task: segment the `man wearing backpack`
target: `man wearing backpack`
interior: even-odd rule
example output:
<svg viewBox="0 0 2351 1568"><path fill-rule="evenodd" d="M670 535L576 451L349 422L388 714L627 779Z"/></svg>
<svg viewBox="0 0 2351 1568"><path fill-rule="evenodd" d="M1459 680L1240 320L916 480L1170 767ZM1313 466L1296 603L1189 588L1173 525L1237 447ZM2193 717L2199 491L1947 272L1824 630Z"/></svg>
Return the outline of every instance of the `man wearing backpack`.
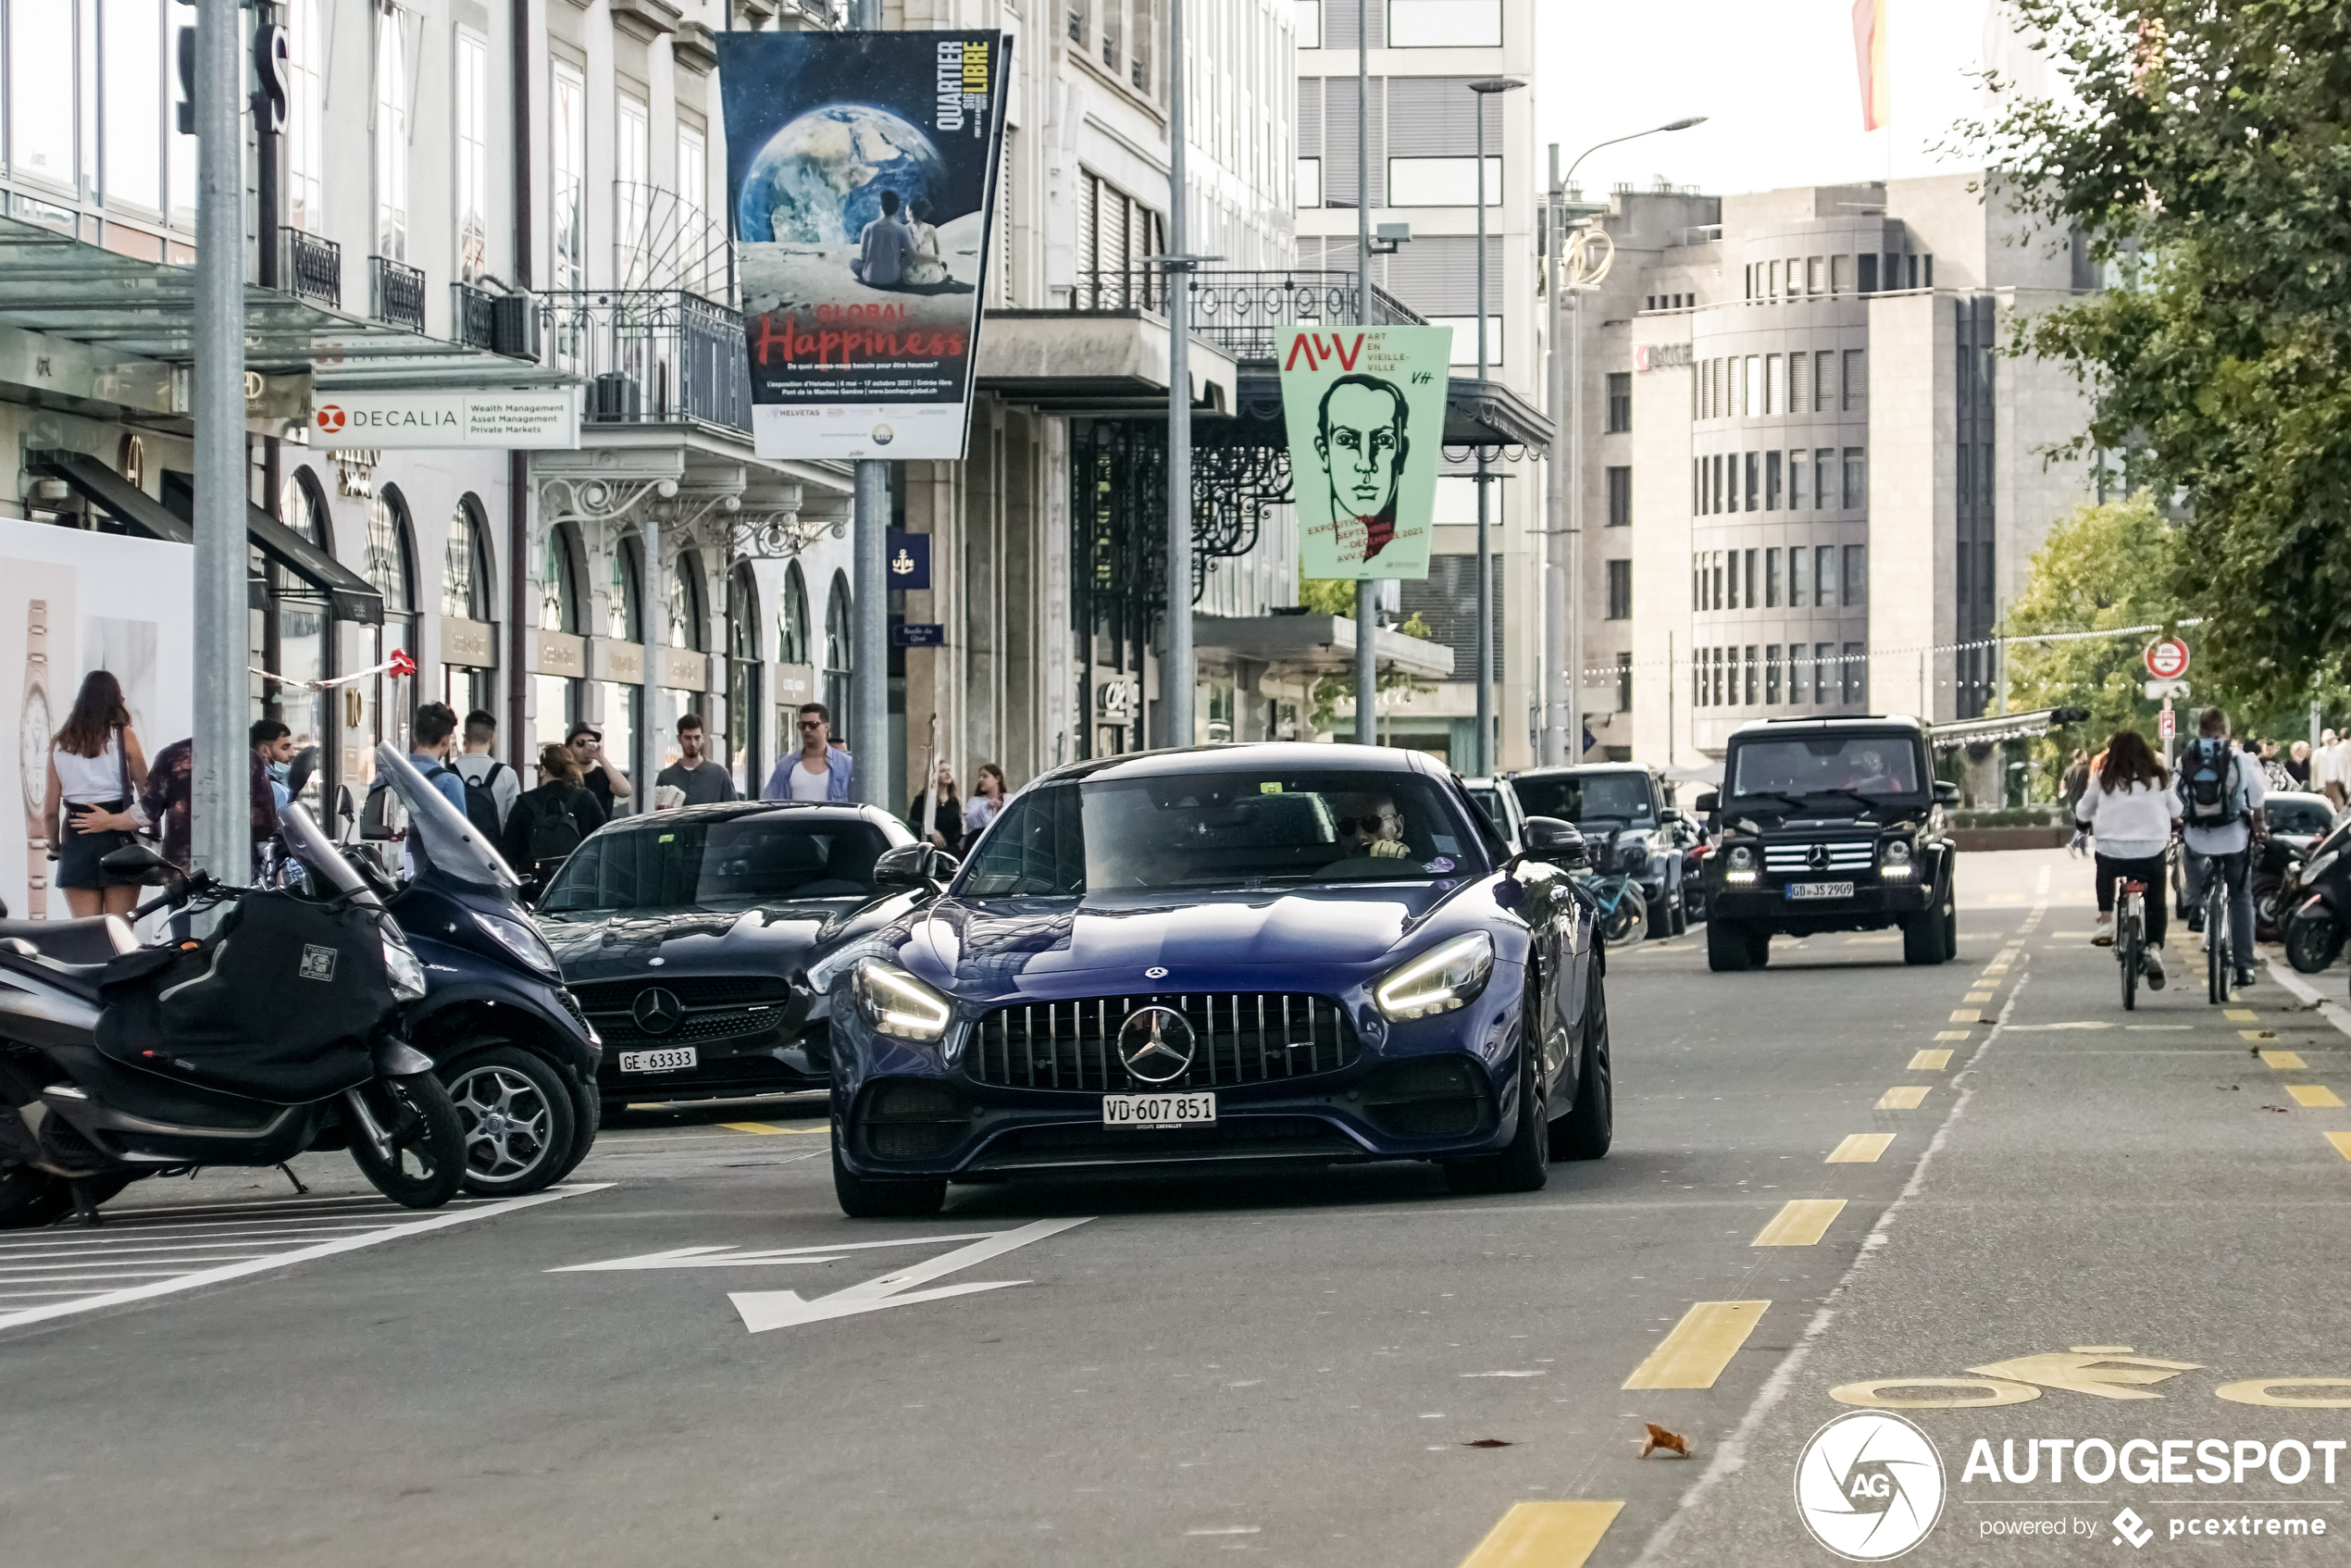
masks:
<svg viewBox="0 0 2351 1568"><path fill-rule="evenodd" d="M603 826L606 819L594 796L581 786L578 765L569 747L550 741L541 747L541 785L519 795L507 820L501 848L510 865L534 892L542 888L584 839Z"/></svg>
<svg viewBox="0 0 2351 1568"><path fill-rule="evenodd" d="M522 789L516 772L491 755L498 729L494 716L479 708L466 715L463 729L463 753L452 761L464 784L466 817L490 845L502 842L504 825Z"/></svg>
<svg viewBox="0 0 2351 1568"><path fill-rule="evenodd" d="M2200 716L2197 737L2182 749L2175 774L2188 857L2187 921L2190 931L2202 931L2206 878L2217 872L2227 879L2231 953L2237 988L2252 985L2255 925L2248 877L2249 851L2257 824L2261 824L2266 788L2262 769L2253 756L2231 744L2228 718L2219 708L2209 708Z"/></svg>

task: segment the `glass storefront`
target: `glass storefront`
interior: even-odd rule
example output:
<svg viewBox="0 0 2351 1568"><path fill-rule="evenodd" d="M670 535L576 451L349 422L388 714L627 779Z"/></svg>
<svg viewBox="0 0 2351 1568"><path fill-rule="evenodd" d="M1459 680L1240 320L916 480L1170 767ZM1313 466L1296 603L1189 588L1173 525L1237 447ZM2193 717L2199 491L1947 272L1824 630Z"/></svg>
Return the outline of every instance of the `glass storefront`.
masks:
<svg viewBox="0 0 2351 1568"><path fill-rule="evenodd" d="M445 550L441 609L443 618L486 624L492 620L488 548L483 516L478 500L468 493L453 508ZM444 637L442 699L462 717L474 710L498 713L496 668L454 663ZM495 640L491 640L491 652L495 654Z"/></svg>
<svg viewBox="0 0 2351 1568"><path fill-rule="evenodd" d="M728 653L727 731L730 774L737 789L747 798L756 798L765 780L761 722L765 711L762 647L757 623L755 579L748 564L743 564L729 579L727 628Z"/></svg>

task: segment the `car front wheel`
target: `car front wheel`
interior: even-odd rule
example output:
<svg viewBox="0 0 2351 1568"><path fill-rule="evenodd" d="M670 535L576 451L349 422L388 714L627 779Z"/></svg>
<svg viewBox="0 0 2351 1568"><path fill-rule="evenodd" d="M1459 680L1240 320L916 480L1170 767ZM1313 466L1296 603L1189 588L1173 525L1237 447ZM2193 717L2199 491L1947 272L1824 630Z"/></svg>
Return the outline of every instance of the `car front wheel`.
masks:
<svg viewBox="0 0 2351 1568"><path fill-rule="evenodd" d="M1530 1051L1521 1047L1521 1101L1517 1126L1509 1145L1499 1153L1449 1164L1445 1167L1449 1186L1457 1193L1530 1191L1541 1188L1547 1183L1549 1146L1546 1102L1542 1096Z"/></svg>
<svg viewBox="0 0 2351 1568"><path fill-rule="evenodd" d="M1741 923L1717 917L1707 921L1707 946L1710 970L1716 973L1746 971L1753 966L1749 934Z"/></svg>
<svg viewBox="0 0 2351 1568"><path fill-rule="evenodd" d="M1607 1006L1602 977L1595 972L1590 980L1581 1067L1575 1101L1567 1114L1549 1126L1549 1151L1553 1160L1576 1161L1604 1158L1612 1142L1612 1074Z"/></svg>
<svg viewBox="0 0 2351 1568"><path fill-rule="evenodd" d="M856 1218L924 1217L937 1215L943 1204L947 1183L943 1180L889 1180L860 1177L848 1171L840 1154L838 1128L831 1158L838 1205L847 1216Z"/></svg>
<svg viewBox="0 0 2351 1568"><path fill-rule="evenodd" d="M466 1189L479 1197L509 1198L541 1190L568 1172L578 1140L578 1102L563 1075L548 1061L505 1040L472 1042L439 1072L464 1126L466 1141Z"/></svg>

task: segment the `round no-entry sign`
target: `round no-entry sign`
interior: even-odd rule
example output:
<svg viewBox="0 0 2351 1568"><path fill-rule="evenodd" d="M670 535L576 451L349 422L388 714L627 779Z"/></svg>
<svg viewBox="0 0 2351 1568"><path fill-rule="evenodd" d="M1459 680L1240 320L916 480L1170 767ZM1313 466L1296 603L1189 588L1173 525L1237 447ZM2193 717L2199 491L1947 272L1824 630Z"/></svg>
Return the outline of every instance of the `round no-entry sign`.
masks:
<svg viewBox="0 0 2351 1568"><path fill-rule="evenodd" d="M2185 676L2190 665L2190 653L2184 642L2177 639L2161 639L2150 643L2145 651L2145 665L2150 675L2158 679L2171 680Z"/></svg>

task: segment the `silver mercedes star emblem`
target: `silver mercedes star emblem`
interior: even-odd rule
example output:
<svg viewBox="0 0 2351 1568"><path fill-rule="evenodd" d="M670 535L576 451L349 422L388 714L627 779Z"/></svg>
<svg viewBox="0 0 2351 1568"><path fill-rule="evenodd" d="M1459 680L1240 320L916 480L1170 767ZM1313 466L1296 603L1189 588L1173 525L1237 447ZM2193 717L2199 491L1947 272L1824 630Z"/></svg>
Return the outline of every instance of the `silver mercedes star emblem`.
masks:
<svg viewBox="0 0 2351 1568"><path fill-rule="evenodd" d="M662 1036L672 1032L682 1020L683 1008L679 1001L672 991L659 987L651 987L640 993L631 1009L631 1015L640 1029L647 1036Z"/></svg>
<svg viewBox="0 0 2351 1568"><path fill-rule="evenodd" d="M1816 870L1826 869L1830 864L1830 852L1825 844L1816 844L1810 847L1808 858L1808 863L1810 868Z"/></svg>
<svg viewBox="0 0 2351 1568"><path fill-rule="evenodd" d="M1152 1005L1128 1014L1116 1038L1122 1062L1131 1076L1144 1083L1163 1084L1182 1076L1192 1065L1196 1039L1193 1029L1182 1014L1167 1007Z"/></svg>
<svg viewBox="0 0 2351 1568"><path fill-rule="evenodd" d="M1144 971L1145 977L1152 979L1159 979L1166 977L1170 972L1165 966L1151 966Z"/></svg>

